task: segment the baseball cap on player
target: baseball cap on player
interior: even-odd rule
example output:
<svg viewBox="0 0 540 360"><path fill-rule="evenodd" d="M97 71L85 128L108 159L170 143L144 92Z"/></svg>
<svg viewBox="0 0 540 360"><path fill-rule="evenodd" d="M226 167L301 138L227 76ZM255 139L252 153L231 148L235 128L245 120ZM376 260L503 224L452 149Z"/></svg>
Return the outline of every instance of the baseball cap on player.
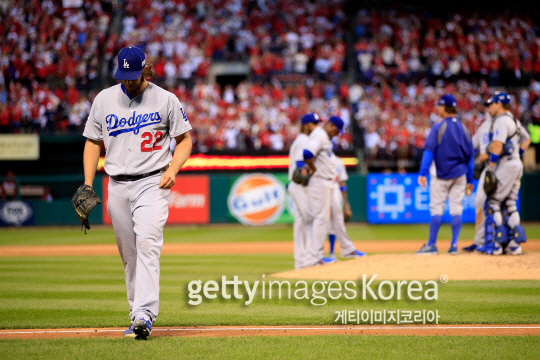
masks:
<svg viewBox="0 0 540 360"><path fill-rule="evenodd" d="M499 92L497 93L496 93L489 99L483 105L488 106L493 103L500 103L504 105L505 105L509 104L511 100L510 96L506 93L504 92Z"/></svg>
<svg viewBox="0 0 540 360"><path fill-rule="evenodd" d="M140 48L133 46L129 46L124 48L119 52L118 57L118 67L115 74L115 78L119 80L136 80L140 77L146 62L146 58L144 52Z"/></svg>
<svg viewBox="0 0 540 360"><path fill-rule="evenodd" d="M309 123L317 123L320 121L319 116L315 113L308 113L304 115L303 115L301 119L301 124L303 125Z"/></svg>
<svg viewBox="0 0 540 360"><path fill-rule="evenodd" d="M453 106L453 107L457 106L457 101L455 97L453 95L449 94L445 94L438 100L437 105L442 106Z"/></svg>
<svg viewBox="0 0 540 360"><path fill-rule="evenodd" d="M339 117L337 116L331 116L329 120L328 121L335 125L338 129L341 135L342 134L343 134L344 121Z"/></svg>

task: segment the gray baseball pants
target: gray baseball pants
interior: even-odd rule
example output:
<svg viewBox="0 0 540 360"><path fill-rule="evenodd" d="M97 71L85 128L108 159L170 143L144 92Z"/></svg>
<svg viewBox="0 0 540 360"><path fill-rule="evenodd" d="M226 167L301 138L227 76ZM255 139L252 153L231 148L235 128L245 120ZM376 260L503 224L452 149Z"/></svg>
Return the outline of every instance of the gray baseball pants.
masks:
<svg viewBox="0 0 540 360"><path fill-rule="evenodd" d="M160 255L163 243L163 231L168 215L168 203L170 190L159 188L161 173L135 181L115 181L111 178L109 179L107 208L113 225L117 246L124 265L125 280L131 320L138 318L144 318L154 323L159 311L159 293Z"/></svg>
<svg viewBox="0 0 540 360"><path fill-rule="evenodd" d="M440 179L435 177L431 179L430 188L430 213L432 216L439 215L443 215L445 203L448 198L449 202L449 210L451 215L462 215L463 209L463 199L465 195L467 181L465 175L452 179Z"/></svg>
<svg viewBox="0 0 540 360"><path fill-rule="evenodd" d="M311 217L307 192L305 187L299 184L292 182L290 182L288 186L288 191L293 203L293 211L294 219L293 228L294 250L294 255L295 269L305 267L306 255L310 241L307 237L311 235L312 218Z"/></svg>

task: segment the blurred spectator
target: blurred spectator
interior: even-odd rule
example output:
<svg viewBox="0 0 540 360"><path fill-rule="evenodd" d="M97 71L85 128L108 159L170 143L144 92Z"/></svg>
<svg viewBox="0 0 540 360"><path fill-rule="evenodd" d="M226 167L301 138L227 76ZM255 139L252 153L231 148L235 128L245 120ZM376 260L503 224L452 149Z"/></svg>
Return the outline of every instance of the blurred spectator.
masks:
<svg viewBox="0 0 540 360"><path fill-rule="evenodd" d="M9 169L0 187L0 198L3 200L9 200L7 201L13 200L17 198L17 180L14 172Z"/></svg>
<svg viewBox="0 0 540 360"><path fill-rule="evenodd" d="M62 2L29 0L24 2L8 1L1 2L6 6L0 7L2 21L0 27L0 104L8 106L10 132L48 132L63 131L67 122L68 110L77 100L79 90L88 91L96 87L97 68L109 27L112 8L108 2L85 0L81 8L63 8ZM4 112L2 119L4 123L0 125L4 131L7 116Z"/></svg>
<svg viewBox="0 0 540 360"><path fill-rule="evenodd" d="M344 12L344 0L314 0L309 2L232 0L206 1L126 0L117 4L122 7L121 33L111 27L112 3L84 0L81 8L65 9L60 2L31 0L26 2L6 1L0 7L0 131L13 133L80 132L96 92L100 63L112 73L116 53L128 43L143 47L156 71L154 82L176 94L194 125L193 151L286 151L297 134L297 126L292 126L304 112L317 112L323 120L337 114L345 120L347 132L337 142L338 150L365 147L368 160L420 160L425 135L437 118L434 109L435 100L445 92L455 93L463 122L473 131L484 119L483 101L496 89L505 88L516 98L514 112L533 126L540 123L540 43L538 26L528 15L509 12L493 15L490 10L430 13L430 9L399 10L399 3L383 8L360 10L357 14ZM230 60L246 62L252 73L237 85L218 86L207 80L213 63ZM346 38L352 39L353 48L346 49ZM343 75L345 63L349 72Z"/></svg>

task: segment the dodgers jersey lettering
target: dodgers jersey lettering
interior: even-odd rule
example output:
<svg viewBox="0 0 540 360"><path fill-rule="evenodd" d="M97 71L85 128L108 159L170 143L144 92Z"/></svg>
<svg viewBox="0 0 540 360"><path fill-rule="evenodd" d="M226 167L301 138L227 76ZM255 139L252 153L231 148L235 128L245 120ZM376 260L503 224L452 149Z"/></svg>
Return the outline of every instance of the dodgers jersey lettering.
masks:
<svg viewBox="0 0 540 360"><path fill-rule="evenodd" d="M327 133L323 128L319 126L312 131L309 137L309 141L306 148L308 150L314 155L314 163L317 170L312 176L332 180L335 176L335 162L332 158L333 152L333 145Z"/></svg>
<svg viewBox="0 0 540 360"><path fill-rule="evenodd" d="M292 179L292 175L296 167L296 161L304 161L303 156L303 151L306 147L309 140L309 136L303 133L299 133L291 145L289 153L290 165L289 164L288 177L289 181L293 180Z"/></svg>
<svg viewBox="0 0 540 360"><path fill-rule="evenodd" d="M169 164L172 159L171 151L159 151L164 148L169 149L171 138L181 135L192 129L187 117L179 101L175 95L148 81L146 89L132 100L124 91L121 84L116 85L102 91L95 97L83 134L87 138L94 140L102 140L106 149L105 164L105 171L109 176L122 175L134 175L143 174L163 168Z"/></svg>

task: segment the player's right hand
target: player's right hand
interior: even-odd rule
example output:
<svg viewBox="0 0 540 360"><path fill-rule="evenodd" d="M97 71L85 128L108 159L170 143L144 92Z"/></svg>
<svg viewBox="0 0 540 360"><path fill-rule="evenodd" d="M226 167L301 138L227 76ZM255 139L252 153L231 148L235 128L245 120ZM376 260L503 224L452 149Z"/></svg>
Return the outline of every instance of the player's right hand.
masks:
<svg viewBox="0 0 540 360"><path fill-rule="evenodd" d="M467 184L466 187L466 196L470 196L472 194L474 187L474 185L472 184Z"/></svg>
<svg viewBox="0 0 540 360"><path fill-rule="evenodd" d="M427 178L424 176L419 176L418 179L418 183L424 190L427 186Z"/></svg>

